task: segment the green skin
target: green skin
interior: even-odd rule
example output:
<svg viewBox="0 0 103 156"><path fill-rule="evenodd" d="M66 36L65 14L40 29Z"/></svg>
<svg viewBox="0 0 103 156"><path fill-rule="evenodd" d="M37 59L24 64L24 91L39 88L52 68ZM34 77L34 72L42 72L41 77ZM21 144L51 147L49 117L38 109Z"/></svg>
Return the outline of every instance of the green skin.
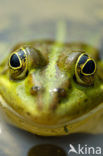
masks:
<svg viewBox="0 0 103 156"><path fill-rule="evenodd" d="M85 127L90 119L93 119L93 115L97 112L101 110L103 99L103 62L100 60L98 50L90 46L83 44L76 43L66 44L56 44L51 41L33 41L35 42L23 43L17 46L11 51L13 52L22 47L27 48L27 47L36 49L40 54L40 58L37 57L37 64L35 64L35 61L33 62L34 57L27 56L31 59L26 61L32 61L32 65L30 65L30 62L27 64L26 68L28 68L28 75L23 74L23 78L14 78L8 65L9 55L5 61L3 61L0 67L0 101L1 107L9 122L21 128L36 134L41 135L66 135L74 132L85 131ZM91 57L95 60L97 67L94 80L92 85L83 85L81 84L73 78L75 73L75 65L78 58L80 54L84 51ZM38 90L33 89L35 86L39 88ZM58 51L56 51L56 47L58 47Z"/></svg>

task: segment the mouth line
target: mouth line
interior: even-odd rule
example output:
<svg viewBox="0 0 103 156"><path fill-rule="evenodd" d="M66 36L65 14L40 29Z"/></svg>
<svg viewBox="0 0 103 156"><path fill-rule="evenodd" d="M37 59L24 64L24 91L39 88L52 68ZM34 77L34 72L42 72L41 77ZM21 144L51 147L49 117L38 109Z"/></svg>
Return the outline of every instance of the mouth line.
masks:
<svg viewBox="0 0 103 156"><path fill-rule="evenodd" d="M64 123L61 123L57 125L48 125L42 124L44 125L40 124L34 123L33 122L29 120L24 118L23 116L16 112L13 108L9 106L2 96L1 94L0 97L0 102L3 107L9 110L10 113L13 113L17 118L18 116L18 118L23 120L23 122L26 122L24 124L32 125L33 126L44 129L45 128L49 129L53 129L63 127L66 125L69 125L74 124L80 121L84 120L90 116L103 109L103 103L102 103L98 106L93 109L87 113L75 119L68 121Z"/></svg>

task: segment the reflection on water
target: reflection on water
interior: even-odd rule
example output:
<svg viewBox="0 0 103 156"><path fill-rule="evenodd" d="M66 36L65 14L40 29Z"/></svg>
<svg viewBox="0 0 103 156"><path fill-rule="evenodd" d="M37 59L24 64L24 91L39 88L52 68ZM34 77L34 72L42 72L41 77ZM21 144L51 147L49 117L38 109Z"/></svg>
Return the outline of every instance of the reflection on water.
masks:
<svg viewBox="0 0 103 156"><path fill-rule="evenodd" d="M60 147L59 147L55 145L45 144L43 145L39 145L32 147L28 153L28 156L66 156L66 154L64 150Z"/></svg>

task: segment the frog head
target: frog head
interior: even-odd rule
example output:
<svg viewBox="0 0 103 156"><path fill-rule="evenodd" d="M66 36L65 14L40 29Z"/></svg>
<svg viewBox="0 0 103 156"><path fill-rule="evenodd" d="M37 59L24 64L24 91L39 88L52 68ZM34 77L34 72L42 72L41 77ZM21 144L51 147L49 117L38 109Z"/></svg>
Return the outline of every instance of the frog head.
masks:
<svg viewBox="0 0 103 156"><path fill-rule="evenodd" d="M80 117L89 112L100 104L103 100L103 91L102 82L97 73L98 67L98 60L99 62L98 52L95 48L91 48L86 45L80 44L81 45L69 44L65 44L63 45L52 42L35 42L23 44L13 49L8 58L8 61L4 63L1 67L0 84L0 92L3 98L6 102L6 106L1 102L3 107L6 107L6 112L8 112L12 109L11 113L7 113L10 118L15 121L18 126L27 130L38 133L32 127L41 127L41 134L43 127L47 127L49 129L55 129L62 126L68 125L69 122L74 120ZM20 119L24 122L22 126Z"/></svg>

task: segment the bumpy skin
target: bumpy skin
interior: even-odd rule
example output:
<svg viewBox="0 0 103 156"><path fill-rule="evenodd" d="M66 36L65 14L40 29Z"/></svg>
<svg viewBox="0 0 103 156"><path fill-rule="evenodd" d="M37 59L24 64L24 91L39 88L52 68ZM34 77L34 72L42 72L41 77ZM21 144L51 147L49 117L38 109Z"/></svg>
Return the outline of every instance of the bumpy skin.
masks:
<svg viewBox="0 0 103 156"><path fill-rule="evenodd" d="M28 51L29 51L26 67L28 71L23 77L17 78L12 75L9 66L8 68L9 55L5 61L3 61L0 67L0 101L1 107L3 111L6 116L7 120L13 124L21 128L36 134L41 135L66 135L75 132L93 132L94 127L98 123L102 113L103 107L103 71L103 62L100 60L98 50L90 46L81 43L61 44L56 44L52 41L33 41L35 42L23 43L18 45L13 49L11 53L22 47ZM79 55L84 52L94 59L97 65L97 68L93 85L82 85L76 81L74 77L75 71L75 65ZM39 58L35 55L35 51L39 54Z"/></svg>

